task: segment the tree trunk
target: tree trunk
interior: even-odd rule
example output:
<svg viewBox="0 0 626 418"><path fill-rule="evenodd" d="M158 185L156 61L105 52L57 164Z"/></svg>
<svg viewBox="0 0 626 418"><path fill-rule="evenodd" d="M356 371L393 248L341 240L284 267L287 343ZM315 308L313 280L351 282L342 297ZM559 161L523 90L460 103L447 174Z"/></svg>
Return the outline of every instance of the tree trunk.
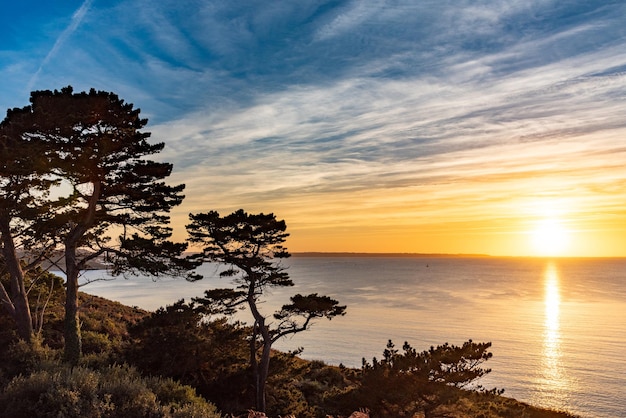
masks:
<svg viewBox="0 0 626 418"><path fill-rule="evenodd" d="M78 278L83 264L78 262L77 251L81 239L94 224L97 206L102 190L102 183L98 178L92 181L93 189L92 195L89 198L89 202L80 224L70 222L71 230L65 239L66 287L66 291L64 333L65 340L64 349L64 359L72 365L77 365L80 359L82 352L81 336L78 312Z"/></svg>
<svg viewBox="0 0 626 418"><path fill-rule="evenodd" d="M72 247L66 248L66 253L65 257L66 263L66 293L65 310L64 333L65 342L64 345L64 360L72 365L77 365L80 359L82 350L81 343L81 337L78 312L78 278L80 271L76 265L76 258L75 251Z"/></svg>
<svg viewBox="0 0 626 418"><path fill-rule="evenodd" d="M269 372L270 357L272 342L268 334L267 338L263 335L263 349L257 375L257 409L262 412L266 412L266 405L265 388L267 379Z"/></svg>
<svg viewBox="0 0 626 418"><path fill-rule="evenodd" d="M258 384L258 372L257 349L257 341L256 341L258 333L258 323L255 321L253 328L253 333L252 337L250 341L250 357L249 361L250 363L251 373L253 377L253 385L255 393L255 403L258 398L257 394Z"/></svg>
<svg viewBox="0 0 626 418"><path fill-rule="evenodd" d="M17 294L14 294L13 299L16 314L15 318L18 334L19 337L28 343L32 342L33 333L32 320L27 295L23 285L23 281L22 281Z"/></svg>
<svg viewBox="0 0 626 418"><path fill-rule="evenodd" d="M32 319L25 284L25 276L20 264L12 237L8 220L4 219L0 222L0 234L2 238L2 252L7 270L8 270L10 278L10 301L3 301L3 305L5 305L15 321L19 337L29 343L32 341L33 333ZM3 294L6 299L6 289Z"/></svg>
<svg viewBox="0 0 626 418"><path fill-rule="evenodd" d="M261 412L266 412L265 386L269 370L269 366L272 341L268 328L265 324L265 317L259 312L254 294L254 290L256 282L251 280L248 293L248 304L255 320L255 326L254 337L260 332L262 339L263 349L259 365L256 360L256 354L252 363L255 386L256 402L256 409ZM249 277L253 276L249 273Z"/></svg>

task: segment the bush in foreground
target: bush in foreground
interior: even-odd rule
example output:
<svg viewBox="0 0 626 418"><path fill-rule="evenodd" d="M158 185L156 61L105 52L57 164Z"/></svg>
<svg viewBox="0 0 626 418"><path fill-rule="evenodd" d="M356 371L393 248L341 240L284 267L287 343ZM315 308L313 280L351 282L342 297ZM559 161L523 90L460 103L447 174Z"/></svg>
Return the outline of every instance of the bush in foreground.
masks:
<svg viewBox="0 0 626 418"><path fill-rule="evenodd" d="M84 367L66 368L57 367L50 370L40 370L27 377L21 376L14 378L0 395L0 417L24 418L28 417L83 418L106 418L110 417L143 418L149 417L160 418L216 418L221 417L214 406L195 394L192 388L181 385L170 379L158 378L143 378L132 368L125 366L114 366L101 371L95 371Z"/></svg>

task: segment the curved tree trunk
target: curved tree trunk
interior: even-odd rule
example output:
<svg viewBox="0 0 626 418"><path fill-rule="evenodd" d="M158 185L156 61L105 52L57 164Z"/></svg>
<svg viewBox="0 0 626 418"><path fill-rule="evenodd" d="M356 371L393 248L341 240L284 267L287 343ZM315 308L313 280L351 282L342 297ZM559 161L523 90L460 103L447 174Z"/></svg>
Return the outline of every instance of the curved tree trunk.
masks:
<svg viewBox="0 0 626 418"><path fill-rule="evenodd" d="M265 323L265 318L258 309L254 292L256 284L256 280L251 280L249 285L248 294L248 304L255 320L255 337L257 332L260 332L262 340L263 349L260 362L256 362L256 353L254 353L254 361L251 365L253 368L253 373L255 385L256 403L256 409L261 412L265 412L266 408L265 387L268 375L272 342L269 330ZM249 277L252 277L252 272L250 272Z"/></svg>
<svg viewBox="0 0 626 418"><path fill-rule="evenodd" d="M2 303L13 318L15 320L19 337L29 343L32 341L33 332L32 319L25 284L25 276L20 264L12 237L8 220L3 219L0 223L0 235L2 238L2 252L7 270L8 270L10 278L10 298L8 301L6 289L3 289L2 296Z"/></svg>

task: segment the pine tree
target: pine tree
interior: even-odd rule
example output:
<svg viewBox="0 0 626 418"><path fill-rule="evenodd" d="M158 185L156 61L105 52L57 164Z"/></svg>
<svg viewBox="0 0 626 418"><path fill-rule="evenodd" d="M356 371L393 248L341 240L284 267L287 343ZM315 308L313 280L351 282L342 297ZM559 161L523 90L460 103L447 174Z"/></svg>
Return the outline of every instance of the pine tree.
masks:
<svg viewBox="0 0 626 418"><path fill-rule="evenodd" d="M64 270L66 277L65 334L65 359L74 365L78 362L81 352L78 300L79 274L96 260L106 260L113 275L139 273L151 275L180 274L190 266L180 256L186 247L185 243L170 242L169 211L182 202L184 185L169 186L163 180L171 174L172 164L151 161L148 157L162 151L164 144L147 142L151 134L140 130L148 123L139 117L140 110L125 102L113 93L93 90L75 94L70 86L58 91L38 91L31 94L31 105L20 110L21 139L37 138L47 152L46 176L57 181L59 185L54 191L59 197L50 208L48 215L34 222L32 232L33 242L54 240L62 256L57 265Z"/></svg>
<svg viewBox="0 0 626 418"><path fill-rule="evenodd" d="M241 209L222 218L216 211L190 215L191 223L186 227L190 236L189 241L203 246L202 252L194 256L194 260L218 262L231 267L220 274L224 277L235 277L236 289L217 289L206 291L204 298L193 299L209 308L216 313L233 314L238 307L247 306L251 312L254 320L251 339L250 363L253 374L256 393L256 408L260 411L266 411L265 387L269 371L271 348L276 341L285 336L307 330L315 318L331 318L345 314L346 306L339 306L339 302L329 297L315 294L304 296L299 294L292 297L291 304L284 305L281 310L273 315L277 322L273 324L268 323L267 318L258 308L264 292L270 288L294 286L281 260L290 256L283 244L287 237L285 221L278 221L273 214L248 214ZM262 351L257 359L257 349ZM260 348L256 345L260 338ZM196 280L202 277L191 277Z"/></svg>

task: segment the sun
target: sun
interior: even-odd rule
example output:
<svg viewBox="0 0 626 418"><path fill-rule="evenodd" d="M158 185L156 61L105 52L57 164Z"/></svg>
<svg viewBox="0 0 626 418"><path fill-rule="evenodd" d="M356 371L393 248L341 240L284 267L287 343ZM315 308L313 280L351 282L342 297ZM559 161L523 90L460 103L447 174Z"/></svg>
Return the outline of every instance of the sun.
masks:
<svg viewBox="0 0 626 418"><path fill-rule="evenodd" d="M547 218L537 221L534 229L531 234L533 247L537 255L544 256L555 256L564 255L568 249L570 242L570 235L568 230L559 219Z"/></svg>

